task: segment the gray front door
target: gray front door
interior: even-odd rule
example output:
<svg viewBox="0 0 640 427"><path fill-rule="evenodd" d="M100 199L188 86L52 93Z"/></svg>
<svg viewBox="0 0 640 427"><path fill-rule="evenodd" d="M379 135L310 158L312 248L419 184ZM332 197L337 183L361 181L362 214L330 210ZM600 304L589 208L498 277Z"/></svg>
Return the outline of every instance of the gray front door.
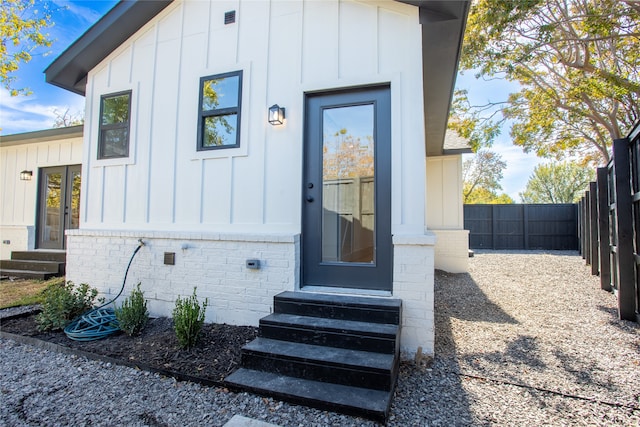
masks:
<svg viewBox="0 0 640 427"><path fill-rule="evenodd" d="M305 103L304 177L303 190L302 286L308 285L382 290L392 290L391 187L391 134L390 89L385 86L362 89L307 95Z"/></svg>
<svg viewBox="0 0 640 427"><path fill-rule="evenodd" d="M64 234L66 229L74 229L79 227L79 216L81 169L79 165L41 168L39 182L39 200L37 235L37 247L45 249L66 249Z"/></svg>

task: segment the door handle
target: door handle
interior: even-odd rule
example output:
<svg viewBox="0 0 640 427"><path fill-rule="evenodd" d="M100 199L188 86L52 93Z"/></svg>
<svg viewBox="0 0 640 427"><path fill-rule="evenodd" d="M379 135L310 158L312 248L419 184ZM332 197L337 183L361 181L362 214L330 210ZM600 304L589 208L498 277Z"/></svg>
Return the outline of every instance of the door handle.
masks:
<svg viewBox="0 0 640 427"><path fill-rule="evenodd" d="M306 196L306 201L310 203L314 201L314 198L311 196Z"/></svg>

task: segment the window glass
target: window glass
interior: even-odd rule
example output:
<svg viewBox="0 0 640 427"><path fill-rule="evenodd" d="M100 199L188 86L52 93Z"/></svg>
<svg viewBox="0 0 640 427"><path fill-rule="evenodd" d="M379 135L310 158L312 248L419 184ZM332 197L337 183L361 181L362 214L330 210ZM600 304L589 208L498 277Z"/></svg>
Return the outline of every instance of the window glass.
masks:
<svg viewBox="0 0 640 427"><path fill-rule="evenodd" d="M129 121L129 94L124 94L124 95L109 97L103 99L103 105L102 124L107 124L124 123Z"/></svg>
<svg viewBox="0 0 640 427"><path fill-rule="evenodd" d="M100 115L100 126L98 146L98 159L129 157L129 131L130 121L131 91L127 92L101 96Z"/></svg>
<svg viewBox="0 0 640 427"><path fill-rule="evenodd" d="M205 117L205 122L203 140L203 147L210 147L232 145L236 144L236 140L237 134L236 130L237 124L237 115L224 115L220 116Z"/></svg>
<svg viewBox="0 0 640 427"><path fill-rule="evenodd" d="M242 80L242 71L204 77L200 81L200 107L198 139L198 150L205 150L235 147L239 147L240 106L241 102Z"/></svg>
<svg viewBox="0 0 640 427"><path fill-rule="evenodd" d="M233 76L217 79L205 80L203 84L203 91L202 110L208 110L238 107L239 76Z"/></svg>

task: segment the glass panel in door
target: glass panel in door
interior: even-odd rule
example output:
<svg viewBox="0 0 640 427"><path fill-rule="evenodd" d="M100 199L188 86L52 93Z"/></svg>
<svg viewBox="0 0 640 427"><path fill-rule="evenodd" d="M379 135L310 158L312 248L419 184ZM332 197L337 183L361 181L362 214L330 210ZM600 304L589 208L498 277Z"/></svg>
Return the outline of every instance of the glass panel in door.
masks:
<svg viewBox="0 0 640 427"><path fill-rule="evenodd" d="M79 229L79 216L81 181L81 165L41 168L40 177L39 198L38 237L37 247L45 249L62 249L66 248L65 239L65 229Z"/></svg>
<svg viewBox="0 0 640 427"><path fill-rule="evenodd" d="M79 228L79 217L80 199L81 177L81 173L80 166L73 167L69 167L69 173L68 196L69 200L67 204L68 208L67 213L67 222L66 229L75 229Z"/></svg>
<svg viewBox="0 0 640 427"><path fill-rule="evenodd" d="M65 168L48 168L43 170L42 176L41 193L41 201L42 207L41 212L39 236L39 247L51 249L62 249L63 228L64 220L63 207L64 201L63 186L65 178Z"/></svg>
<svg viewBox="0 0 640 427"><path fill-rule="evenodd" d="M322 224L322 262L338 262L375 263L374 235L375 231L374 184L375 175L374 158L374 108L373 104L328 108L323 110L322 175L322 203L323 207Z"/></svg>

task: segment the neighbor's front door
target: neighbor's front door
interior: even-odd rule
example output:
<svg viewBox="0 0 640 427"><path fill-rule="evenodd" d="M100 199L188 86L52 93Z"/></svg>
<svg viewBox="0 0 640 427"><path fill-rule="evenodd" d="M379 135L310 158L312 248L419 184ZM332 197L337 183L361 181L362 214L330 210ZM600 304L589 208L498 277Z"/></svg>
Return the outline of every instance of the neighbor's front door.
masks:
<svg viewBox="0 0 640 427"><path fill-rule="evenodd" d="M391 290L392 282L391 193L391 139L390 90L387 86L307 95L305 105L305 118L302 259L302 287L307 285L384 290Z"/></svg>
<svg viewBox="0 0 640 427"><path fill-rule="evenodd" d="M81 169L80 165L45 168L40 169L38 224L37 231L37 247L45 249L66 249L65 237L65 229L74 229L79 227L79 216Z"/></svg>

